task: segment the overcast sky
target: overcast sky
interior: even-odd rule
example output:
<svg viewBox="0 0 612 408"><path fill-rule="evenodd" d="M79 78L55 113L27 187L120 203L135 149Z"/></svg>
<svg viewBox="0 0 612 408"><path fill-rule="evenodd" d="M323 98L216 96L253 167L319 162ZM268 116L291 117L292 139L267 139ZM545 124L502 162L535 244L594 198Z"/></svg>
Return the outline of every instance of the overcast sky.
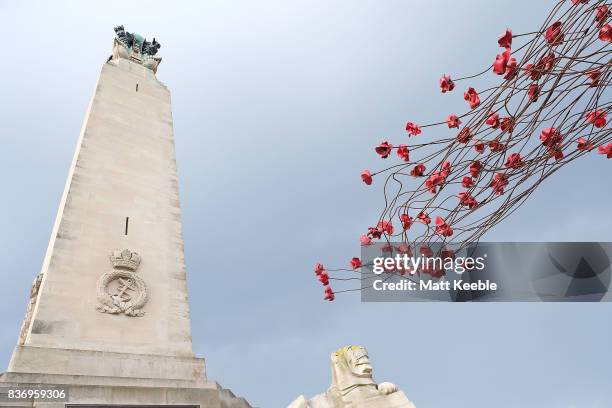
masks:
<svg viewBox="0 0 612 408"><path fill-rule="evenodd" d="M207 359L208 376L262 408L284 407L301 393L311 397L330 386L329 353L343 345L358 344L368 347L378 381L394 381L419 408L603 408L612 406L612 304L361 304L357 294L326 303L311 270L315 261L341 266L360 251L356 237L378 217L382 198L376 188L366 188L359 179L360 170L379 165L371 147L384 138L400 138L405 121L430 122L465 107L460 91L443 98L436 81L445 72L458 76L479 71L498 53L497 38L507 25L517 33L536 30L554 2L337 0L303 1L175 1L33 2L0 0L2 59L0 71L2 159L0 165L3 198L0 202L1 237L0 302L3 318L0 333L0 367L6 367L25 311L31 282L40 269L83 117L100 69L111 52L114 25L124 24L126 29L160 41L163 60L157 75L171 89L195 352ZM547 180L524 206L487 235L488 240L577 240L610 241L611 234L609 162L594 153L563 169Z"/></svg>

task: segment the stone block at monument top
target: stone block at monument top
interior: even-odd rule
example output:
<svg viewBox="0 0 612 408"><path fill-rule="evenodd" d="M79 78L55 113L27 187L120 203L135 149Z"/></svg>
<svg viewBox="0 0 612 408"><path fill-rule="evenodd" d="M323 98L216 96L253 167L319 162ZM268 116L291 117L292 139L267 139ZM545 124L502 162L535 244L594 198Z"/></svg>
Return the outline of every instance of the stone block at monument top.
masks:
<svg viewBox="0 0 612 408"><path fill-rule="evenodd" d="M7 371L0 379L4 383L60 384L70 389L70 404L93 404L198 405L202 407L249 407L248 403L206 378L204 359L196 357L193 352L184 260L170 93L155 75L161 58L155 56L160 45L155 39L151 42L120 27L116 28L113 53L103 67L86 115L41 272L33 283L27 313Z"/></svg>

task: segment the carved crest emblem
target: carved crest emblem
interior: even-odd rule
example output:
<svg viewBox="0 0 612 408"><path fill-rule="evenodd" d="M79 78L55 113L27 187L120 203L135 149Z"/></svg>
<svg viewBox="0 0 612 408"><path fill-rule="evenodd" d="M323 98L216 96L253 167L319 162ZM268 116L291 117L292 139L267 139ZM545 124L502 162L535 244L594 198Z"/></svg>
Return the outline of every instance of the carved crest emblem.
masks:
<svg viewBox="0 0 612 408"><path fill-rule="evenodd" d="M146 313L141 309L146 303L148 299L147 288L145 282L135 273L140 264L141 258L139 254L128 249L121 250L123 251L116 250L111 253L110 258L113 270L102 275L98 281L97 286L97 295L99 304L96 308L99 312L113 314L124 314L128 316L140 317Z"/></svg>

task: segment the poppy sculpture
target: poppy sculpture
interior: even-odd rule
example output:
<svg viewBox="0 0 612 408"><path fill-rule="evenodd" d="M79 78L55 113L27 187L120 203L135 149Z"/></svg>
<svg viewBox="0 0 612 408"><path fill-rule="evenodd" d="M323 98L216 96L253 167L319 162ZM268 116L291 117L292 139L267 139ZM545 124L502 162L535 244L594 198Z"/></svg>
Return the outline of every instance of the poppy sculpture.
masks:
<svg viewBox="0 0 612 408"><path fill-rule="evenodd" d="M612 159L612 137L606 114L611 107L609 90L612 59L612 33L610 5L606 1L561 0L552 9L539 30L524 34L514 34L507 28L497 40L501 50L491 58L492 65L478 74L458 78L446 73L438 81L440 91L452 98L461 87L467 109L462 114L443 112L438 123L420 124L415 120L407 121L405 138L395 141L384 141L372 148L389 165L379 170L363 169L361 179L367 185L383 184L385 206L372 227L366 227L360 239L361 245L369 245L381 240L408 245L419 243L457 243L464 246L477 242L488 230L511 214L532 194L543 181L562 167L583 156L591 156L595 159ZM334 292L329 283L354 282L354 278L333 277L334 273L362 273L362 260L354 256L345 268L326 270L318 263L315 272L324 287L324 298L331 301L338 293L356 290L360 288L342 288ZM474 82L478 80L493 82L485 86ZM429 131L440 126L436 137Z"/></svg>

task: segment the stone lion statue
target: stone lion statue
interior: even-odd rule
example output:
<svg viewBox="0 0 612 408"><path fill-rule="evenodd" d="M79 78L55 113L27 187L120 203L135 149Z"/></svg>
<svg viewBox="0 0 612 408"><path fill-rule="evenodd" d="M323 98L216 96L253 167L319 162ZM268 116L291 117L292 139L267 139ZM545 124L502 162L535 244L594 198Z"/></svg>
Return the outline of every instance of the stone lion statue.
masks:
<svg viewBox="0 0 612 408"><path fill-rule="evenodd" d="M373 378L372 367L366 349L360 346L346 346L331 354L332 383L329 389L324 393L320 394L309 400L302 395L290 404L288 408L358 408L362 407L375 408L415 408L414 404L393 384L388 382L376 383Z"/></svg>

